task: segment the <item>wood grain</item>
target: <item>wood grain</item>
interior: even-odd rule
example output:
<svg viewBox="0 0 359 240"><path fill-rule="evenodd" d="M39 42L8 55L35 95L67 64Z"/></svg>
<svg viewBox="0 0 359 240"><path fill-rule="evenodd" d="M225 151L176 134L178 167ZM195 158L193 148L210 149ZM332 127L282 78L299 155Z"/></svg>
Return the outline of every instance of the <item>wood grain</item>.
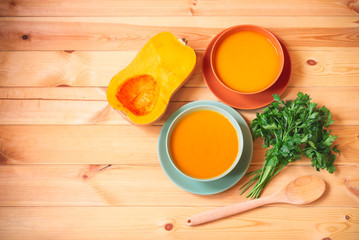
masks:
<svg viewBox="0 0 359 240"><path fill-rule="evenodd" d="M85 164L123 164L146 165L158 164L157 149L158 136L162 126L135 127L137 126L106 126L98 125L70 126L22 125L0 125L0 164L74 164L78 163ZM359 161L358 157L359 153L359 127L357 126L332 126L333 134L338 136L336 144L340 144L341 156L336 159L335 163L338 165L358 165ZM262 142L259 138L254 145L254 152L252 163L263 163L265 151L262 147ZM309 159L295 162L300 165L310 165Z"/></svg>
<svg viewBox="0 0 359 240"><path fill-rule="evenodd" d="M0 51L0 87L22 86L51 87L60 85L79 86L97 86L106 87L113 76L128 65L136 55L137 51L68 51ZM336 48L330 51L316 50L309 51L295 50L289 52L292 63L292 72L290 86L312 87L313 86L359 86L359 61L358 56L359 48ZM202 61L203 51L197 51L197 66L194 73L190 79L186 82L185 86L190 87L206 86L202 76ZM3 92L9 92L13 89L0 89L1 93L1 97L4 97Z"/></svg>
<svg viewBox="0 0 359 240"><path fill-rule="evenodd" d="M281 15L299 15L303 16L310 15L331 15L335 16L346 15L356 15L359 11L355 1L348 1L344 0L336 1L332 0L318 1L302 0L301 2L291 1L290 2L282 0L269 2L264 0L258 1L238 1L232 0L223 2L218 0L203 0L199 1L195 0L174 0L170 1L162 0L151 1L141 0L131 0L119 1L109 0L105 1L95 0L78 0L75 2L69 0L43 1L34 2L30 0L7 0L0 3L0 16L137 16L151 16L156 15L171 16L175 15L188 16L203 16L207 15L216 16L258 15L262 16Z"/></svg>
<svg viewBox="0 0 359 240"><path fill-rule="evenodd" d="M169 31L181 38L185 38L189 41L189 45L197 50L204 50L212 38L224 29L233 25L230 25L225 21L229 18L217 19L213 19L213 21L222 21L227 25L224 27L213 27L206 19L198 20L187 17L175 22L169 26L151 24L151 18L146 19L146 25L123 22L121 18L34 18L21 18L4 18L0 19L0 50L120 50L133 50L137 51L153 36L158 32ZM289 22L293 25L286 27L276 27L269 23L262 26L267 28L280 37L281 40L287 45L289 49L307 49L313 47L359 47L359 28L357 22L357 18L347 18L338 21L347 21L348 27L344 26L340 27L329 27L331 22L337 22L339 17L323 17L327 21L321 21L324 25L312 27L312 23L317 19L305 18L299 18ZM289 17L274 17L278 24L286 21ZM169 17L161 19L164 22L168 21ZM196 25L192 24L195 20ZM242 21L241 24L246 23Z"/></svg>
<svg viewBox="0 0 359 240"><path fill-rule="evenodd" d="M169 180L158 163L146 166L142 165L76 165L0 165L0 206L134 206L170 206L174 207L189 206L221 206L248 200L243 195L239 195L239 189L245 181L246 177L230 189L222 193L208 196L197 195L184 191ZM297 177L304 175L314 175L322 177L326 183L328 188L321 198L307 206L328 207L338 207L357 206L359 199L354 193L350 191L349 187L358 189L359 178L357 174L359 166L337 166L337 170L331 175L326 171L318 172L308 164L304 166L298 166L290 165L285 168L275 177L264 191L263 196L270 195ZM249 172L258 169L261 165L251 165Z"/></svg>
<svg viewBox="0 0 359 240"><path fill-rule="evenodd" d="M171 239L243 239L290 239L357 240L359 233L359 180L358 176L359 164L359 58L359 0L304 0L300 1L234 0L150 0L77 0L2 0L0 4L0 239L12 240L23 239ZM278 204L254 210L229 218L194 228L186 226L185 219L193 214L213 208L246 200L238 191L245 178L225 192L209 196L200 196L186 192L170 181L161 168L157 154L157 139L164 121L179 107L189 102L199 100L218 100L207 87L202 76L201 63L204 50L213 37L225 28L240 24L253 24L268 28L287 46L292 61L292 74L289 86L282 96L286 99L294 99L298 91L309 93L315 102L326 106L331 110L335 123L331 128L338 137L336 143L340 145L341 155L335 160L336 171L332 174L312 168L308 159L302 159L284 168L265 189L263 196L270 194L298 176L312 174L322 177L326 181L327 189L322 198L308 206L294 206ZM129 64L138 51L152 36L161 31L170 31L180 38L186 38L197 53L198 63L194 74L174 96L163 118L153 126L132 126L108 105L105 96L107 86L112 76ZM260 140L254 142L254 154L249 171L258 169L264 161L265 153ZM238 110L249 124L260 109L246 111Z"/></svg>
<svg viewBox="0 0 359 240"><path fill-rule="evenodd" d="M80 97L86 95L85 89L78 90L78 88L50 88L48 89L39 89L33 90L25 89L23 93L25 96L29 93L30 99L6 99L13 92L6 89L2 89L2 96L6 96L0 99L0 124L112 124L129 125L116 111L109 107L105 97L104 89L88 88L89 96L96 98L83 100ZM324 105L331 110L336 125L358 125L359 121L357 114L359 111L359 105L355 104L351 104L351 109L347 108L347 103L352 103L359 102L359 87L349 88L344 87L338 88L330 87L322 89L320 88L302 88L290 87L283 94L283 99L294 99L298 92L310 93L312 99L320 105ZM203 100L218 100L207 87L183 87L173 97L168 109L158 124L161 124L179 107L190 101ZM239 111L248 121L252 120L259 110ZM22 89L14 89L15 94L21 94ZM34 91L38 96L32 100L30 95L34 96ZM53 96L48 99L49 95ZM43 93L44 100L41 95ZM71 93L76 91L73 95Z"/></svg>
<svg viewBox="0 0 359 240"><path fill-rule="evenodd" d="M129 239L138 239L140 234L142 239L190 239L195 235L197 239L221 239L224 235L229 239L248 238L260 239L264 237L271 240L284 239L323 239L327 238L336 239L356 240L358 233L358 222L359 212L357 208L348 207L340 208L329 208L325 207L315 208L305 206L301 207L282 207L272 206L253 210L236 216L213 223L195 227L186 226L185 219L192 214L210 209L206 207L133 207L129 208L119 207L56 207L52 208L36 207L25 207L5 208L1 209L0 226L8 226L0 229L0 237L7 240L36 239L63 239L63 235L75 240L90 239L117 239L125 237ZM284 233L283 229L289 231Z"/></svg>

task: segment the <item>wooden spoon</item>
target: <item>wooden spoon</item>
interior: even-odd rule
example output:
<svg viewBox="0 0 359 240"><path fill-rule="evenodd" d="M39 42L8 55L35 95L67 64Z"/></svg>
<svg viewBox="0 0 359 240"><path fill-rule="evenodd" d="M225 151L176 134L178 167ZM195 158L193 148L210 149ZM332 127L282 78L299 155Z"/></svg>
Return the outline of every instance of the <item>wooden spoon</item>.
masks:
<svg viewBox="0 0 359 240"><path fill-rule="evenodd" d="M324 193L326 185L324 181L320 177L316 176L303 176L297 178L291 182L284 188L270 196L231 205L211 210L194 215L187 219L187 224L192 226L201 224L219 219L243 212L252 209L268 204L275 203L303 204L307 204L316 200Z"/></svg>

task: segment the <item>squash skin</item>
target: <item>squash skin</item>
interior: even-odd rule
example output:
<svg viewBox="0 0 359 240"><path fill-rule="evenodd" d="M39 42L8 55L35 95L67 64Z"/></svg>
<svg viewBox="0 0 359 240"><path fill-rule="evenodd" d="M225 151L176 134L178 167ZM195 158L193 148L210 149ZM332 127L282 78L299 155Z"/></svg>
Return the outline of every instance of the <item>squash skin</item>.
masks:
<svg viewBox="0 0 359 240"><path fill-rule="evenodd" d="M114 109L118 110L125 119L131 123L137 125L142 125L151 124L160 119L165 112L169 102L174 93L178 90L193 73L196 63L196 55L193 49L183 44L172 34L168 32L163 32L152 37L140 51L129 65L113 77L108 87L106 95L109 103Z"/></svg>

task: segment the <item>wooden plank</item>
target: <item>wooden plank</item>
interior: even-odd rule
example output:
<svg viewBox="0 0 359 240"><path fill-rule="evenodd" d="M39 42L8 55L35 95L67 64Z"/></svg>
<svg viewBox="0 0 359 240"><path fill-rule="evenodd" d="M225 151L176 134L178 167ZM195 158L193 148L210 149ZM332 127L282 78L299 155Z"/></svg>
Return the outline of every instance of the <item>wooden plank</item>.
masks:
<svg viewBox="0 0 359 240"><path fill-rule="evenodd" d="M161 24L157 17L151 25L151 18L142 19L137 24L129 23L120 18L53 18L49 17L43 18L22 18L0 18L0 50L133 50L137 51L155 34L162 31L170 31L178 37L188 39L190 46L198 50L204 50L214 36L225 28L237 24L228 24L228 17L220 18L213 18L211 22L206 18L196 18L184 17L177 21L179 19L161 18L162 22L170 21L170 25ZM357 17L347 17L343 19L339 17L321 17L320 26L312 26L318 17L313 18L271 17L275 20L269 21L263 19L267 24L260 24L272 31L291 49L307 49L313 47L359 47ZM339 27L331 27L330 23L339 21L347 23ZM210 24L214 21L221 22L227 27L214 27ZM288 26L276 26L290 19L295 19L288 21ZM237 23L245 24L235 18Z"/></svg>
<svg viewBox="0 0 359 240"><path fill-rule="evenodd" d="M1 86L50 86L65 85L76 86L107 86L114 75L129 64L135 56L137 52L133 51L93 51L91 52L83 51L0 51L0 82Z"/></svg>
<svg viewBox="0 0 359 240"><path fill-rule="evenodd" d="M38 125L40 126L0 126L0 143L2 156L2 163L57 163L61 164L72 163L86 163L90 164L105 163L140 164L157 164L157 139L161 126L146 127L126 126L51 126ZM22 146L20 151L17 146Z"/></svg>
<svg viewBox="0 0 359 240"><path fill-rule="evenodd" d="M45 22L79 23L89 23L116 24L164 27L189 27L200 26L208 28L226 28L234 25L243 24L248 24L263 25L264 23L268 26L279 28L297 28L299 22L301 28L354 28L358 28L357 16L328 16L324 15L310 16L281 16L277 15L273 16L251 16L239 15L233 16L228 15L224 16L165 16L153 16L149 17L139 16L114 17L110 16L100 17L91 16L81 17L54 17L56 16L42 17L33 16L27 17L2 17L1 22Z"/></svg>
<svg viewBox="0 0 359 240"><path fill-rule="evenodd" d="M136 55L137 51L0 51L0 86L4 87L17 86L39 86L43 87L63 85L76 86L99 86L106 87L114 75L129 64ZM315 50L308 51L296 50L289 51L292 63L292 75L289 85L305 87L318 86L359 86L359 61L358 56L359 48L335 48L331 51ZM197 51L197 59L198 63L195 72L187 82L185 86L194 87L205 86L202 75L202 61L203 51ZM0 89L0 96L3 96L4 89Z"/></svg>
<svg viewBox="0 0 359 240"><path fill-rule="evenodd" d="M106 101L106 95L107 87L69 87L65 84L54 87L0 87L0 99L3 100L54 100L60 101L62 100L79 101Z"/></svg>
<svg viewBox="0 0 359 240"><path fill-rule="evenodd" d="M7 240L38 239L51 239L56 240L64 237L75 240L90 239L138 239L140 235L142 239L192 239L194 235L198 239L220 239L224 236L229 239L264 239L273 240L290 238L295 240L308 239L337 239L356 240L359 233L357 217L359 217L359 209L354 207L336 208L330 208L326 207L316 208L301 206L280 207L276 206L268 207L269 206L249 211L235 216L208 224L194 227L187 226L185 222L187 217L193 214L211 209L206 207L178 207L174 208L164 207L134 207L130 208L114 207L57 207L53 208L45 207L18 207L1 209L0 222L0 237Z"/></svg>
<svg viewBox="0 0 359 240"><path fill-rule="evenodd" d="M219 206L248 200L243 195L239 195L239 188L245 183L246 177L240 180L237 184L227 191L218 194L207 196L198 195L186 192L170 181L158 163L154 165L73 165L0 165L0 206L132 206L171 206L175 207L188 206ZM358 193L359 181L358 172L359 166L338 166L336 171L331 175L326 171L318 172L310 166L298 166L290 165L285 168L274 178L261 195L265 196L273 193L297 177L304 175L316 175L321 177L326 181L328 189L320 200L313 202L308 206L327 207L337 207L358 206L359 197ZM252 165L248 171L257 170L261 165Z"/></svg>
<svg viewBox="0 0 359 240"><path fill-rule="evenodd" d="M131 0L113 1L109 0L105 1L97 0L78 0L75 2L67 1L45 0L36 2L28 0L17 1L2 1L0 5L0 16L149 16L158 15L169 16L178 15L187 16L191 14L190 9L191 4L190 1L176 0L169 1L163 0L150 1L140 0ZM350 13L348 10L341 8L342 11Z"/></svg>
<svg viewBox="0 0 359 240"><path fill-rule="evenodd" d="M1 106L0 115L3 120L0 124L97 124L101 122L106 122L109 124L129 124L108 105L107 101L82 101L60 100L49 101L47 100L1 100Z"/></svg>
<svg viewBox="0 0 359 240"><path fill-rule="evenodd" d="M89 96L85 96L87 90L75 88L56 88L29 90L24 90L23 96L30 95L29 99L7 99L8 95L17 96L21 96L21 89L14 90L14 94L6 88L1 90L0 107L0 124L122 124L129 124L114 110L107 103L104 93L104 89L88 88ZM352 103L359 102L359 87L349 88L344 87L338 88L331 87L325 88L303 88L289 87L283 94L283 99L294 99L299 91L312 95L312 99L320 105L326 105L331 111L336 125L359 125L359 117L358 119L359 108L359 104L352 104L349 109L347 103ZM161 124L179 107L190 101L204 100L218 100L207 87L183 87L172 97L172 101L164 116L157 124ZM255 110L239 111L247 120L251 121L259 110Z"/></svg>
<svg viewBox="0 0 359 240"><path fill-rule="evenodd" d="M209 0L198 1L198 4L194 6L192 11L194 15L267 15L299 15L303 16L310 15L353 15L351 14L357 15L359 12L357 2L353 1L342 1L324 0L293 2L289 3L284 1L272 1L270 2L265 0L253 1L249 0L241 1L232 0L223 2L219 0L215 1Z"/></svg>
<svg viewBox="0 0 359 240"><path fill-rule="evenodd" d="M100 125L84 126L68 126L24 125L0 125L0 164L100 164L132 164L149 165L158 164L157 149L158 136L162 126L149 126L145 127L127 126L104 126ZM354 165L359 163L359 139L358 134L359 130L359 126L331 126L334 135L338 135L336 142L340 146L341 154L335 161L336 165ZM254 147L255 151L253 156L252 163L260 164L264 162L265 151L262 147L262 140L256 139ZM295 162L300 165L310 165L309 159Z"/></svg>
<svg viewBox="0 0 359 240"><path fill-rule="evenodd" d="M224 2L220 1L206 0L196 1L180 0L170 1L160 0L152 1L140 0L130 1L132 0L120 1L80 0L73 2L68 0L46 1L41 1L35 2L28 0L11 0L9 1L2 1L0 5L0 16L149 16L158 15L169 16L178 15L187 16L191 15L202 16L215 15L213 16L244 15L256 15L263 16L280 15L293 16L300 15L304 16L311 15L330 15L334 16L351 15L356 15L359 11L355 1L341 1L327 0L316 1L304 0L300 2L279 0L270 2L262 0L252 1L248 0L244 1L237 1L233 0Z"/></svg>

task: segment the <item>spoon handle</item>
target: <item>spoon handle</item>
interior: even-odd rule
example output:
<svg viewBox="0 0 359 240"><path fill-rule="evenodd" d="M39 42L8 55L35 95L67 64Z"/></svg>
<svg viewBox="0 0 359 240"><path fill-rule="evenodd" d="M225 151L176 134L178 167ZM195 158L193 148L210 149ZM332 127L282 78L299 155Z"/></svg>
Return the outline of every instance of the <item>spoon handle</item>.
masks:
<svg viewBox="0 0 359 240"><path fill-rule="evenodd" d="M257 199L230 205L214 209L204 212L196 214L187 219L187 224L192 226L201 224L205 223L230 216L236 214L252 209L271 203L275 202L275 199L274 199L270 196L266 197L265 197Z"/></svg>

